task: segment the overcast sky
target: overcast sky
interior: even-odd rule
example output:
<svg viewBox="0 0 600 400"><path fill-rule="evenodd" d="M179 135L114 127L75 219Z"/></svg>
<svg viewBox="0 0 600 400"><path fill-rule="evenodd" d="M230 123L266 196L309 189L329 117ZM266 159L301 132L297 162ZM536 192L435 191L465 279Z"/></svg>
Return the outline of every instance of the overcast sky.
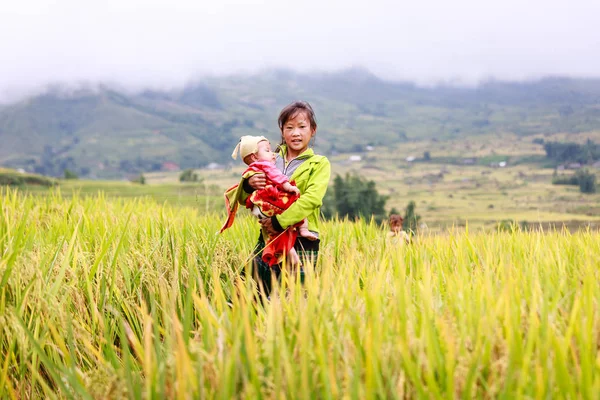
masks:
<svg viewBox="0 0 600 400"><path fill-rule="evenodd" d="M344 1L312 0L294 1L278 0L250 1L218 0L0 0L0 100L52 82L109 81L136 88L143 86L164 87L177 86L205 74L252 72L271 67L289 67L300 71L333 70L356 66L365 67L382 78L430 84L442 81L471 84L491 77L504 80L529 79L547 75L600 76L600 0L392 0Z"/></svg>

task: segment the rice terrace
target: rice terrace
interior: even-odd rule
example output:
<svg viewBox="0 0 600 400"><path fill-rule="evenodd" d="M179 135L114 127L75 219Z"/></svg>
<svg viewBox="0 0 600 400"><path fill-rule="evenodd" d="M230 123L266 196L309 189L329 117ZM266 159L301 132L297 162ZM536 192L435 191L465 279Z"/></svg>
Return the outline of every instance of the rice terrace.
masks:
<svg viewBox="0 0 600 400"><path fill-rule="evenodd" d="M249 259L257 232L256 222L243 214L227 234L216 235L223 219L221 190L170 183L168 175L149 175L149 184L64 181L56 188L29 186L2 188L0 227L0 398L427 398L595 398L600 391L600 333L599 298L600 235L594 224L573 229L543 226L543 212L536 211L540 224L528 230L517 224L502 230L479 219L454 226L436 207L422 210L431 230L419 232L410 246L398 246L387 239L384 227L371 220L326 220L318 266L310 265L304 284L287 273L270 299L255 299L256 283L240 272ZM522 183L513 190L508 184L495 200L521 195ZM460 196L448 197L439 186L438 200L460 208ZM580 196L561 187L562 196ZM520 213L534 223L535 218L524 210ZM205 182L211 183L211 173L204 174ZM443 228L434 229L436 217Z"/></svg>
<svg viewBox="0 0 600 400"><path fill-rule="evenodd" d="M410 83L384 81L361 69L328 74L272 71L250 76L216 76L177 90L131 92L100 86L93 90L54 91L0 107L0 371L0 399L496 399L596 399L600 390L600 194L597 188L600 171L600 79L549 78L530 82L488 82L476 87L420 87ZM320 125L312 143L321 163L332 170L319 184L328 191L313 209L320 240L317 263L304 260L303 270L285 267L268 296L251 273L260 227L255 217L241 208L230 228L219 234L226 218L224 191L239 182L247 166L230 155L242 135L266 136L273 147L286 136L276 117L283 106L296 97L311 99ZM391 233L390 215L409 223L404 242ZM341 210L368 204L372 209L352 215ZM288 152L296 143L308 144L305 136L285 143Z"/></svg>

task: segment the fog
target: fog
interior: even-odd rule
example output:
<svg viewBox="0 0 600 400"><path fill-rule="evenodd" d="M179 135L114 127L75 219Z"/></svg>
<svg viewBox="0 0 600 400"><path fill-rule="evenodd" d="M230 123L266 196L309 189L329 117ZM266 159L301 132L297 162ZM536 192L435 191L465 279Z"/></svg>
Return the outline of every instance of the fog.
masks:
<svg viewBox="0 0 600 400"><path fill-rule="evenodd" d="M520 80L552 75L579 77L598 76L600 69L600 35L596 28L600 7L598 0L544 1L505 0L501 1L461 0L390 1L378 0L359 2L315 0L297 1L267 0L263 1L121 0L90 1L72 0L22 0L18 2L3 0L0 10L0 100L12 99L51 83L109 82L134 89L144 87L168 88L208 75L251 73L270 68L290 68L300 72L333 71L350 67L364 67L383 79L412 81L425 85L444 83L471 85L486 79Z"/></svg>

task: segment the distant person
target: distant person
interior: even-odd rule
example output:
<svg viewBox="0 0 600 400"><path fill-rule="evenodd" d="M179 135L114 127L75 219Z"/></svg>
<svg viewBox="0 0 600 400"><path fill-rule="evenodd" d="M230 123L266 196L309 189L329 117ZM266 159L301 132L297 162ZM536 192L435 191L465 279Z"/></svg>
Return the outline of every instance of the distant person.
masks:
<svg viewBox="0 0 600 400"><path fill-rule="evenodd" d="M398 214L391 214L389 218L390 230L388 233L388 237L392 239L396 239L403 243L407 244L411 244L411 238L409 234L403 230L403 217Z"/></svg>
<svg viewBox="0 0 600 400"><path fill-rule="evenodd" d="M308 222L308 229L319 238L311 240L298 235L293 246L296 250L301 261L298 267L301 283L304 279L304 266L306 262L317 263L320 242L319 225L320 210L329 183L331 167L328 158L315 154L311 146L317 131L317 124L314 111L308 102L296 101L283 108L279 115L278 123L281 134L281 143L276 152L276 168L294 181L301 194L299 198L282 213L260 221L264 231L271 235L276 235L306 218ZM270 266L261 258L266 244L261 233L255 249L252 275L265 295L269 296L272 286L272 278L279 279L282 268L281 264ZM265 174L255 174L243 181L241 194L236 199L243 205L247 197L256 190L264 189L267 182Z"/></svg>
<svg viewBox="0 0 600 400"><path fill-rule="evenodd" d="M236 159L239 152L242 159L248 166L242 175L242 179L246 179L255 174L260 173L265 175L267 182L264 189L254 191L246 200L246 207L252 209L252 214L261 220L279 214L288 208L300 195L300 190L290 182L288 177L275 167L276 154L272 152L269 141L263 136L242 136L231 157ZM310 240L318 240L317 236L308 230L308 222L306 218L299 222L289 227L275 237L265 232L266 245L263 251L262 258L269 266L280 263L284 255L289 266L299 264L300 260L296 251L293 247L297 234ZM238 201L229 201L229 197L235 197L239 184L228 190L226 194L228 213L228 218L221 231L222 232L233 224L235 214L238 208Z"/></svg>

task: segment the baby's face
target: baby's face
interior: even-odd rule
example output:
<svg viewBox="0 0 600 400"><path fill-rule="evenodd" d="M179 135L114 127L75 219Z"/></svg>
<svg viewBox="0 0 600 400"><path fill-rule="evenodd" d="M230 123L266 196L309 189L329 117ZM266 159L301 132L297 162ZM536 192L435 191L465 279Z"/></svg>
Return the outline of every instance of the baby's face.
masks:
<svg viewBox="0 0 600 400"><path fill-rule="evenodd" d="M257 144L258 151L255 153L258 161L266 161L275 162L276 154L271 151L271 147L269 142L265 140L262 141Z"/></svg>

